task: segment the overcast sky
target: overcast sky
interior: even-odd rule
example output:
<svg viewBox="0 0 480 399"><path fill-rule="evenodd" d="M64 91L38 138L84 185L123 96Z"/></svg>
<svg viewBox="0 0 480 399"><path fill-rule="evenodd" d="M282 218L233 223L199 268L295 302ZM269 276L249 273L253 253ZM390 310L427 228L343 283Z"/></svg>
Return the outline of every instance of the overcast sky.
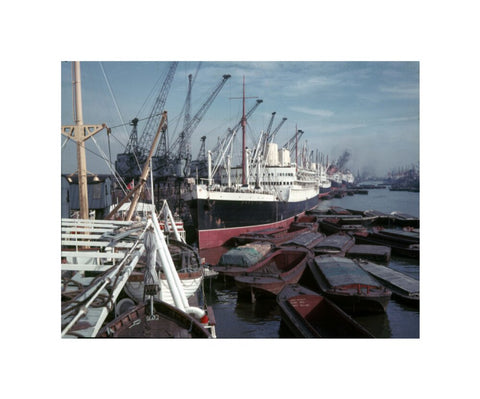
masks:
<svg viewBox="0 0 480 399"><path fill-rule="evenodd" d="M169 115L169 139L173 140L181 129L183 121L182 111L187 93L188 75L198 73L192 89L191 116L195 115L225 74L232 75L192 135L192 154L196 158L202 134L207 136L207 149L212 147L228 128L236 124L241 116L241 100L233 98L242 96L242 81L245 76L247 98L246 109L250 109L258 98L264 100L249 120L247 137L250 146L261 130L267 128L272 112L276 112L273 128L277 126L283 117L288 118L278 133L276 141L281 145L294 135L296 127L304 131L302 142L307 141L309 149L317 149L331 160L337 158L347 149L352 155L347 165L356 175L357 171L385 175L389 170L419 163L419 62L200 62L179 62L165 108ZM113 128L110 140L110 152L113 162L118 152L123 152L131 130L127 123L135 117L141 119L148 116L170 65L170 62L85 62L81 62L84 124L104 123ZM73 125L71 62L62 62L62 125ZM89 172L104 173L108 170L94 142L88 142L87 164ZM76 169L75 143L71 141L62 148L62 173L73 173ZM95 136L98 146L109 156L107 135L105 131ZM139 137L144 130L141 122L138 127Z"/></svg>

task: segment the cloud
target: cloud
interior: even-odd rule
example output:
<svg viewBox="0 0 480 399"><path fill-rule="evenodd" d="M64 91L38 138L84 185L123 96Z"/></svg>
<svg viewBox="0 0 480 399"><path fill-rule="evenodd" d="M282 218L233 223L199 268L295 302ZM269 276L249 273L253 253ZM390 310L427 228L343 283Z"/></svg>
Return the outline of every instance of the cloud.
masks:
<svg viewBox="0 0 480 399"><path fill-rule="evenodd" d="M385 86L381 86L379 89L380 92L387 93L391 94L393 98L401 98L414 99L418 98L419 94L419 90L418 85L407 85L403 86L391 86L389 87Z"/></svg>
<svg viewBox="0 0 480 399"><path fill-rule="evenodd" d="M293 111L316 116L325 117L329 117L335 114L331 111L329 110L317 109L309 108L307 107L294 106L288 108Z"/></svg>
<svg viewBox="0 0 480 399"><path fill-rule="evenodd" d="M420 117L416 116L407 116L405 117L399 117L385 118L380 120L383 122L401 122L414 121L418 121Z"/></svg>

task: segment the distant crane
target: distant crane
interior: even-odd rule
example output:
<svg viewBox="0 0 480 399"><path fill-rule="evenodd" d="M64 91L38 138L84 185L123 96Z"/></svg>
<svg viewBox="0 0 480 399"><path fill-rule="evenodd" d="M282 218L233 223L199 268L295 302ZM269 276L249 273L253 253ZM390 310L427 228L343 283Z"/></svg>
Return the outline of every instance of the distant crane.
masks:
<svg viewBox="0 0 480 399"><path fill-rule="evenodd" d="M177 158L177 165L180 164L179 160L185 159L189 159L190 149L190 140L186 137L187 135L191 119L190 113L191 103L192 81L192 74L188 74L188 86L187 95L185 103L185 111L183 129L179 137L180 141L178 153ZM177 171L177 175L181 175L184 171Z"/></svg>
<svg viewBox="0 0 480 399"><path fill-rule="evenodd" d="M168 94L179 62L172 62L170 66L165 79L148 118L142 134L138 139L137 126L139 120L136 118L130 122L133 127L127 144L123 153L117 155L116 170L121 176L129 179L139 177L142 165L145 161L150 147L159 125L165 105ZM163 128L161 134L159 141L158 151L167 151L167 130Z"/></svg>
<svg viewBox="0 0 480 399"><path fill-rule="evenodd" d="M133 126L132 131L130 135L129 140L126 146L125 153L137 153L138 143L137 127L139 120L138 118L134 118L130 123L130 126Z"/></svg>
<svg viewBox="0 0 480 399"><path fill-rule="evenodd" d="M271 128L273 123L274 118L276 114L276 112L272 112L272 115L270 121L266 130L267 135L271 134L270 133Z"/></svg>
<svg viewBox="0 0 480 399"><path fill-rule="evenodd" d="M206 140L206 136L202 136L201 139L201 144L199 152L197 158L198 161L205 161L207 160L206 153L205 144Z"/></svg>
<svg viewBox="0 0 480 399"><path fill-rule="evenodd" d="M298 130L295 135L290 138L283 146L283 148L285 148L292 152L298 142L304 133L303 130Z"/></svg>
<svg viewBox="0 0 480 399"><path fill-rule="evenodd" d="M182 168L184 175L188 174L188 165L191 159L191 155L190 151L182 154L184 145L190 138L196 128L204 116L216 97L227 81L232 76L228 74L224 74L221 81L214 90L195 115L189 122L169 148L169 153L172 154L176 153L180 155L176 159L178 165L184 162L187 164Z"/></svg>
<svg viewBox="0 0 480 399"><path fill-rule="evenodd" d="M158 127L170 88L179 62L172 62L159 94L153 107L142 134L139 140L139 150L138 154L141 159L146 157L151 144Z"/></svg>
<svg viewBox="0 0 480 399"><path fill-rule="evenodd" d="M229 140L232 134L238 130L242 123L243 116L238 123L232 128L227 130L226 135L218 141L216 145L211 152L212 154L212 158L216 163L220 162L218 158L223 150L225 145ZM246 113L245 117L246 121L255 111L262 102L263 104L263 100L257 98L255 105Z"/></svg>
<svg viewBox="0 0 480 399"><path fill-rule="evenodd" d="M268 142L272 142L274 140L275 136L278 132L287 119L288 118L284 117L277 127L274 130L270 135L269 133Z"/></svg>
<svg viewBox="0 0 480 399"><path fill-rule="evenodd" d="M195 173L197 177L205 178L208 174L208 167L206 151L206 136L201 136L201 144L200 149L197 156L197 159L191 162L190 169L191 173Z"/></svg>
<svg viewBox="0 0 480 399"><path fill-rule="evenodd" d="M287 119L288 118L283 118L277 127L273 132L270 132L276 112L273 112L269 123L266 131L261 134L259 141L254 151L253 155L251 159L252 165L256 163L262 157L266 155L267 145L272 142L276 134L280 128Z"/></svg>

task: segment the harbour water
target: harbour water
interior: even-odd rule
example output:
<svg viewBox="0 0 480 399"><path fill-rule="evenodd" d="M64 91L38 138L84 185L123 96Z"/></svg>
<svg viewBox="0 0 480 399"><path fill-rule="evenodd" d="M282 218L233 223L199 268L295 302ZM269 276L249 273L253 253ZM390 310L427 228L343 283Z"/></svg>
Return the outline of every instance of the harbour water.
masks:
<svg viewBox="0 0 480 399"><path fill-rule="evenodd" d="M253 303L238 298L237 291L233 283L220 277L205 282L205 300L214 310L216 321L216 332L218 338L291 338L289 332L283 327L279 310L274 299L263 299ZM318 209L327 209L331 206L338 206L349 209L360 210L365 210L369 209L389 213L396 211L419 217L419 193L398 191L391 191L387 188L369 190L368 195L357 195L320 201ZM420 310L397 302L392 298L389 303L385 314L354 317L377 338L420 338ZM416 279L420 279L420 269L419 260L392 256L388 266L393 269L411 276Z"/></svg>

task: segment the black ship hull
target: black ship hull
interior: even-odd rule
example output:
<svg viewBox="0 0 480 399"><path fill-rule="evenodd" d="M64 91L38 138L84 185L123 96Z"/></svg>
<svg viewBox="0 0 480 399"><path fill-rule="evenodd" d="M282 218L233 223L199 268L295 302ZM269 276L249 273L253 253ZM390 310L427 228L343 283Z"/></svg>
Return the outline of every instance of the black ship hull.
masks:
<svg viewBox="0 0 480 399"><path fill-rule="evenodd" d="M212 200L208 199L193 199L188 202L194 223L194 226L198 233L198 244L200 249L217 247L226 243L230 238L240 234L272 227L281 227L288 226L298 216L315 207L318 203L318 197L316 194L313 198L295 202L273 201Z"/></svg>

